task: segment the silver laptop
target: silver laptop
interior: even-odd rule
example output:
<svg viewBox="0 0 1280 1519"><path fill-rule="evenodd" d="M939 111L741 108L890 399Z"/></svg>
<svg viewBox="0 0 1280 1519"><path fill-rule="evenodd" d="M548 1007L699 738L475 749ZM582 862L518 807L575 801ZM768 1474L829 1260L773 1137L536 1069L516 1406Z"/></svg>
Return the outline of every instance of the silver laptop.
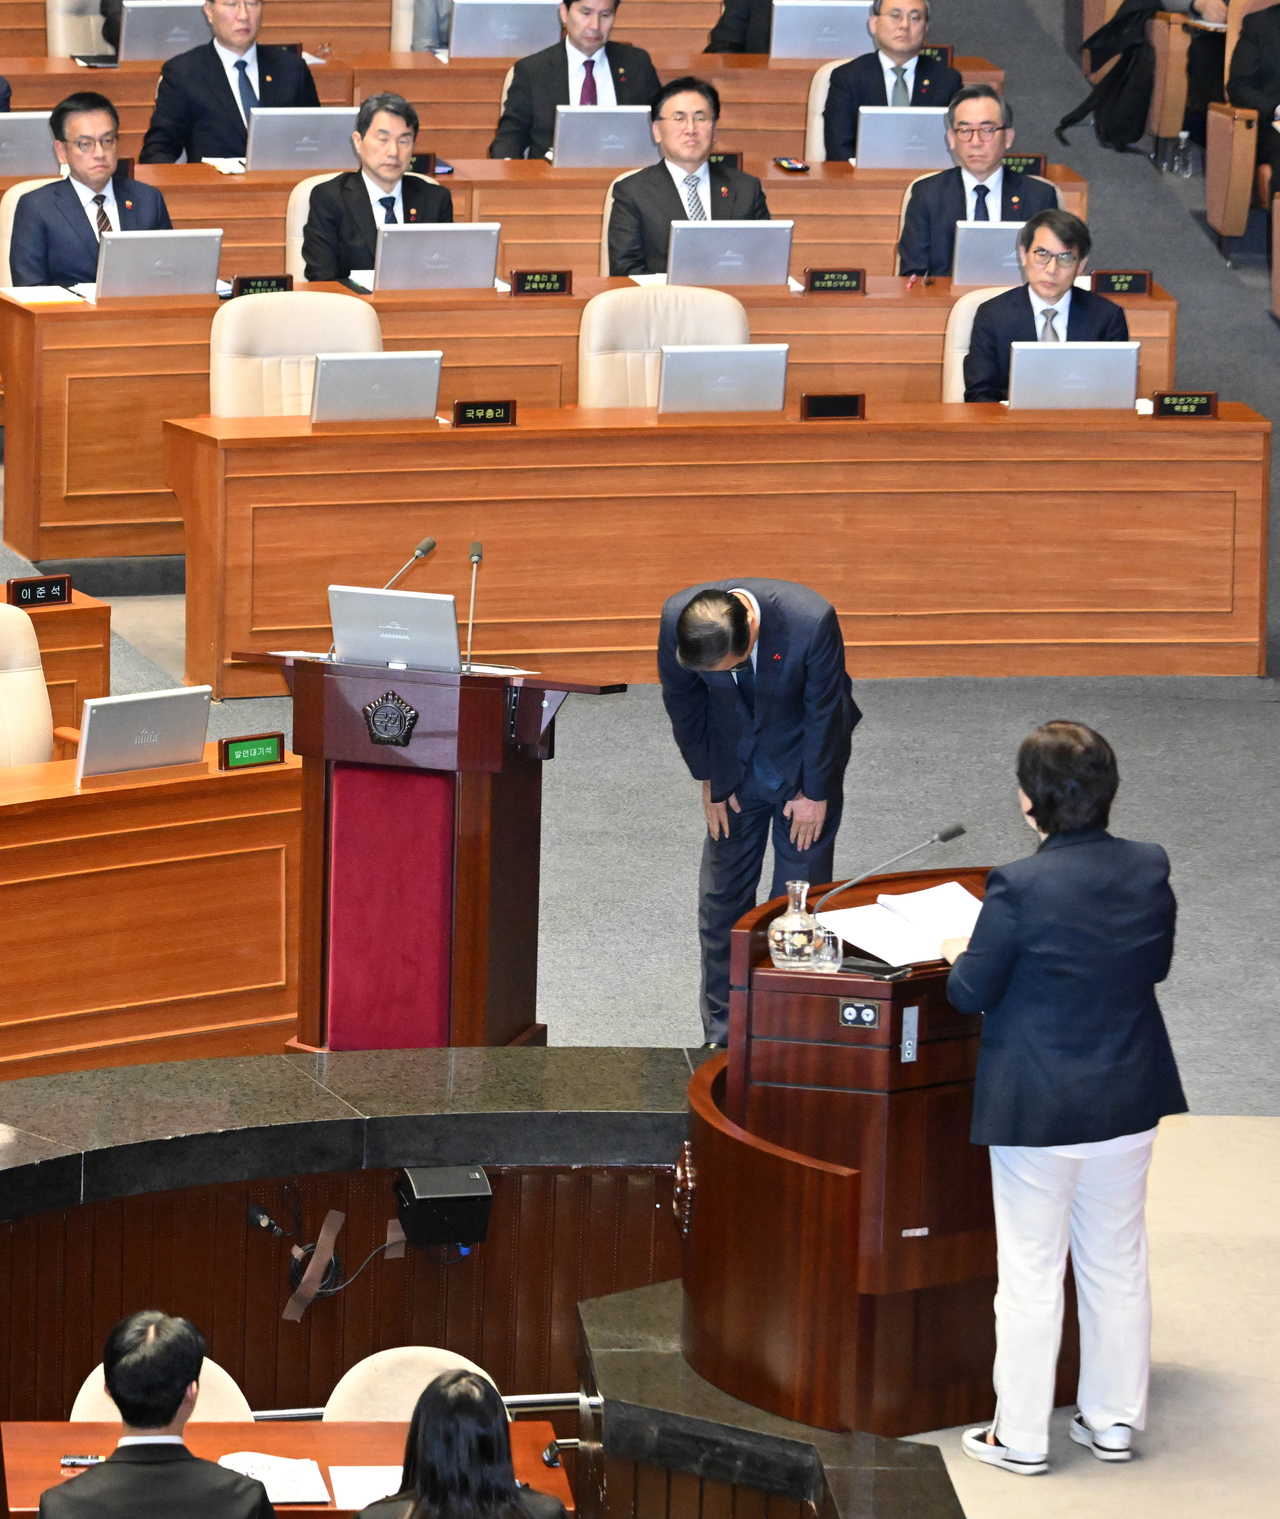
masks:
<svg viewBox="0 0 1280 1519"><path fill-rule="evenodd" d="M668 251L668 284L711 286L734 285L786 285L788 276L793 221L728 220L724 221L672 221Z"/></svg>
<svg viewBox="0 0 1280 1519"><path fill-rule="evenodd" d="M493 288L497 263L500 223L455 223L449 224L379 226L374 277L374 290Z"/></svg>
<svg viewBox="0 0 1280 1519"><path fill-rule="evenodd" d="M348 662L460 673L461 661L454 596L443 594L330 585L329 598L335 659Z"/></svg>
<svg viewBox="0 0 1280 1519"><path fill-rule="evenodd" d="M265 108L258 106L250 112L246 154L246 170L298 170L308 172L350 169L356 165L352 137L358 113L358 107L333 107Z"/></svg>
<svg viewBox="0 0 1280 1519"><path fill-rule="evenodd" d="M775 58L848 59L873 51L874 43L866 28L873 0L774 0L769 55Z"/></svg>
<svg viewBox="0 0 1280 1519"><path fill-rule="evenodd" d="M612 107L557 105L552 156L553 165L572 168L595 167L624 169L652 164L658 161L660 152L652 137L650 109L646 106L618 106Z"/></svg>
<svg viewBox="0 0 1280 1519"><path fill-rule="evenodd" d="M781 411L784 405L788 344L663 346L657 412L748 411Z"/></svg>
<svg viewBox="0 0 1280 1519"><path fill-rule="evenodd" d="M1018 285L1024 282L1017 256L1017 237L1023 222L988 221L984 222L961 221L957 223L952 278L954 285Z"/></svg>
<svg viewBox="0 0 1280 1519"><path fill-rule="evenodd" d="M119 61L164 61L210 41L212 33L202 4L183 0L124 0L118 55Z"/></svg>
<svg viewBox="0 0 1280 1519"><path fill-rule="evenodd" d="M1136 341L1117 342L1011 343L1009 409L1133 409L1137 394L1140 343Z"/></svg>
<svg viewBox="0 0 1280 1519"><path fill-rule="evenodd" d="M104 233L101 238L96 285L97 298L215 293L223 233L221 228L182 230L126 231Z"/></svg>
<svg viewBox="0 0 1280 1519"><path fill-rule="evenodd" d="M58 174L60 166L54 152L48 111L16 111L0 114L0 176L29 176Z"/></svg>
<svg viewBox="0 0 1280 1519"><path fill-rule="evenodd" d="M396 351L375 353L317 353L311 413L312 422L413 419L433 418L436 412L442 361L442 351Z"/></svg>
<svg viewBox="0 0 1280 1519"><path fill-rule="evenodd" d="M520 58L552 46L561 40L561 29L558 0L454 0L448 49L450 57L501 57Z"/></svg>
<svg viewBox="0 0 1280 1519"><path fill-rule="evenodd" d="M951 168L953 163L946 139L946 107L864 107L859 111L856 161L858 168L910 169L922 172Z"/></svg>
<svg viewBox="0 0 1280 1519"><path fill-rule="evenodd" d="M211 687L207 685L128 695L87 699L83 705L75 778L77 785L85 777L199 762L203 757L210 711Z"/></svg>

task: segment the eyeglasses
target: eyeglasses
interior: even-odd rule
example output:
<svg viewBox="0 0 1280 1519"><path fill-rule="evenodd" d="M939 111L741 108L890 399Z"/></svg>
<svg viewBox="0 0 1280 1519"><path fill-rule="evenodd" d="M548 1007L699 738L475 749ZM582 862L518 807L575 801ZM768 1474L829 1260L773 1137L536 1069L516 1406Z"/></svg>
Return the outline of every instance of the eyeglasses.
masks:
<svg viewBox="0 0 1280 1519"><path fill-rule="evenodd" d="M210 0L210 8L227 15L236 15L243 10L250 13L256 12L262 9L263 0Z"/></svg>
<svg viewBox="0 0 1280 1519"><path fill-rule="evenodd" d="M78 137L70 141L69 145L74 147L80 153L87 154L99 147L108 151L114 150L118 144L118 135L113 132L105 135L101 138L83 137Z"/></svg>
<svg viewBox="0 0 1280 1519"><path fill-rule="evenodd" d="M999 133L1006 129L1001 125L985 124L975 126L966 124L961 124L952 128L953 134L967 142L977 137L988 143Z"/></svg>
<svg viewBox="0 0 1280 1519"><path fill-rule="evenodd" d="M1030 257L1040 268L1048 268L1051 263L1056 263L1059 268L1065 270L1079 262L1079 254L1071 249L1056 253L1042 247L1038 247L1031 250Z"/></svg>
<svg viewBox="0 0 1280 1519"><path fill-rule="evenodd" d="M684 112L679 112L659 119L671 122L679 127L683 127L691 122L696 126L701 127L711 124L714 119L711 115L705 112L696 112L691 115Z"/></svg>
<svg viewBox="0 0 1280 1519"><path fill-rule="evenodd" d="M909 12L904 12L897 10L880 13L887 19L896 23L907 22L914 25L922 23L927 19L923 11L913 10Z"/></svg>

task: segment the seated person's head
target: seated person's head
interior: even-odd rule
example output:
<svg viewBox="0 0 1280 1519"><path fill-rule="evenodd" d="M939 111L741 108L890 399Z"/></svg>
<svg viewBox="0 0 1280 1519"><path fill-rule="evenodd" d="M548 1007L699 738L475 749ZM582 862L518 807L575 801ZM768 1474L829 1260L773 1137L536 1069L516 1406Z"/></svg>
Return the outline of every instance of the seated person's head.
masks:
<svg viewBox="0 0 1280 1519"><path fill-rule="evenodd" d="M589 56L598 51L607 41L614 25L618 0L569 0L560 5L560 18L569 42L582 53Z"/></svg>
<svg viewBox="0 0 1280 1519"><path fill-rule="evenodd" d="M362 101L352 139L355 151L364 172L381 187L393 191L409 167L419 128L417 111L401 96L392 92L381 92Z"/></svg>
<svg viewBox="0 0 1280 1519"><path fill-rule="evenodd" d="M512 1464L507 1412L497 1391L485 1377L462 1369L438 1375L424 1390L415 1406L407 1436L401 1491L416 1498L412 1519L524 1519L518 1504L518 1490Z"/></svg>
<svg viewBox="0 0 1280 1519"><path fill-rule="evenodd" d="M1070 212L1053 209L1040 212L1025 222L1018 235L1018 256L1029 286L1041 299L1052 305L1070 289L1075 278L1084 272L1091 246L1091 238L1086 224Z"/></svg>
<svg viewBox="0 0 1280 1519"><path fill-rule="evenodd" d="M119 1321L108 1337L102 1358L106 1389L118 1408L125 1426L156 1431L172 1424L184 1408L188 1417L195 1402L205 1351L204 1337L187 1319L168 1316L159 1310L144 1310Z"/></svg>
<svg viewBox="0 0 1280 1519"><path fill-rule="evenodd" d="M67 164L72 177L88 186L96 193L102 191L117 170L119 118L115 104L97 92L84 91L68 96L51 112L50 123L56 155L60 163Z"/></svg>
<svg viewBox="0 0 1280 1519"><path fill-rule="evenodd" d="M654 140L666 159L689 172L695 172L706 162L713 148L716 126L720 112L720 98L714 86L693 76L682 76L666 84L654 97L650 106Z"/></svg>
<svg viewBox="0 0 1280 1519"><path fill-rule="evenodd" d="M699 593L686 605L677 621L676 636L677 659L681 667L702 672L731 670L748 656L751 648L751 630L748 609L741 598L723 590L711 589Z"/></svg>
<svg viewBox="0 0 1280 1519"><path fill-rule="evenodd" d="M206 0L203 9L216 41L230 51L244 55L256 41L263 22L263 0Z"/></svg>
<svg viewBox="0 0 1280 1519"><path fill-rule="evenodd" d="M995 172L1014 140L1012 109L991 85L979 84L961 88L949 104L946 115L948 146L961 168L968 171L976 180L983 181Z"/></svg>
<svg viewBox="0 0 1280 1519"><path fill-rule="evenodd" d="M877 49L896 64L903 64L919 55L927 34L930 11L928 0L874 0L867 24L869 32Z"/></svg>
<svg viewBox="0 0 1280 1519"><path fill-rule="evenodd" d="M1016 770L1023 812L1029 824L1044 836L1087 828L1108 826L1110 808L1120 782L1115 755L1104 737L1085 725L1058 719L1038 728L1023 741L1018 753Z"/></svg>

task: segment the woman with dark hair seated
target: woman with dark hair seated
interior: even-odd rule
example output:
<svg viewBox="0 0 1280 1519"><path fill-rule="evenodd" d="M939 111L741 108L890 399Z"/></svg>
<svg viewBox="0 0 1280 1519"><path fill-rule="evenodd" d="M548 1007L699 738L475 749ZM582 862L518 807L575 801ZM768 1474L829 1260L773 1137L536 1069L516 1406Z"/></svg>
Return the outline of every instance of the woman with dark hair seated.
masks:
<svg viewBox="0 0 1280 1519"><path fill-rule="evenodd" d="M1131 1430L1145 1428L1151 1313L1144 1214L1146 1179L1157 1123L1187 1107L1154 987L1169 973L1177 912L1163 848L1112 837L1106 828L1120 776L1107 740L1081 724L1055 720L1032 733L1021 746L1016 764L1021 809L1042 842L1034 855L989 872L982 909L971 938L944 941L943 952L952 965L946 996L961 1013L985 1015L977 1068L971 1141L990 1148L999 1273L996 1300L995 1421L963 1435L965 1454L1013 1473L1031 1475L1047 1470L1048 1434L1063 1316L1064 1269L1069 1246L1079 1301L1081 1368L1071 1437L1103 1461L1128 1461Z"/></svg>
<svg viewBox="0 0 1280 1519"><path fill-rule="evenodd" d="M507 1411L492 1383L472 1372L457 1370L441 1374L424 1389L413 1412L408 1432L400 1492L362 1509L360 1519L566 1519L561 1500L517 1484L512 1465Z"/></svg>

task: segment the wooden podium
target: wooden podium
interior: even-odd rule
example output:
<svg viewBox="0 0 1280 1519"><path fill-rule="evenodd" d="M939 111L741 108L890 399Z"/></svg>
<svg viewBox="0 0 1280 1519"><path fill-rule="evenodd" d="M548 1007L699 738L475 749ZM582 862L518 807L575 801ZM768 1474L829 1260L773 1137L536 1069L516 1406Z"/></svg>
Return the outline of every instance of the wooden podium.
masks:
<svg viewBox="0 0 1280 1519"><path fill-rule="evenodd" d="M303 757L303 832L301 953L298 1048L379 1049L546 1043L545 1026L535 1022L540 845L541 766L553 753L554 716L569 691L601 695L626 686L561 682L542 675L449 674L280 657L294 697L294 751Z"/></svg>
<svg viewBox="0 0 1280 1519"><path fill-rule="evenodd" d="M898 980L777 970L765 942L768 923L787 907L782 897L743 916L732 935L729 1054L704 1063L690 1084L691 1128L680 1200L686 1235L683 1353L696 1372L743 1401L809 1425L899 1436L991 1417L996 1257L988 1153L968 1140L981 1020L958 1014L946 1000L946 964L920 965ZM831 906L859 906L886 890L907 892L954 879L981 896L985 869L914 871L870 878L832 900ZM1079 1353L1070 1281L1056 1401L1074 1399Z"/></svg>

